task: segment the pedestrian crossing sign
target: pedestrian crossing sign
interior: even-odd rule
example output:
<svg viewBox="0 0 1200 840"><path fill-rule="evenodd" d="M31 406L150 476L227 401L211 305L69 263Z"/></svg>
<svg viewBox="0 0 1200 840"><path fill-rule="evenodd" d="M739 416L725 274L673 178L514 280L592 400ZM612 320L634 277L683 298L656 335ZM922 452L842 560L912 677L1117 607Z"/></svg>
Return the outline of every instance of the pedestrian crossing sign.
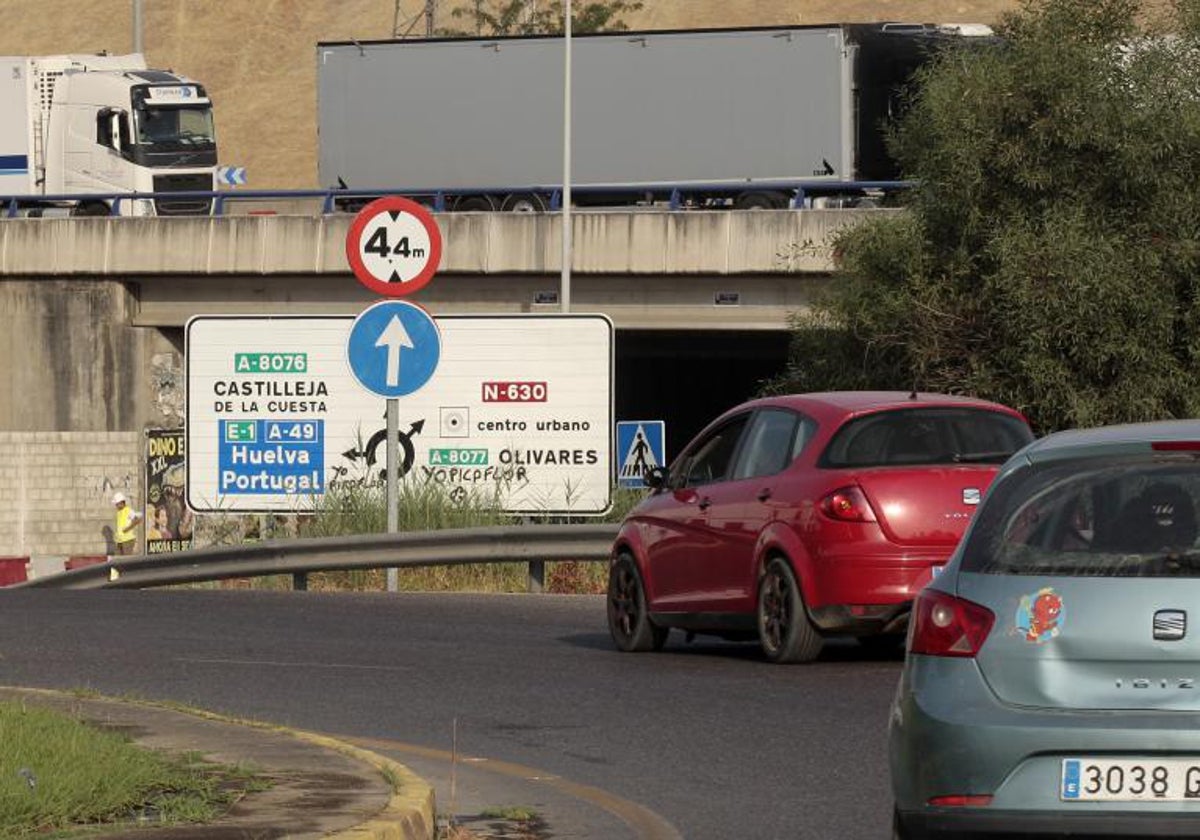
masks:
<svg viewBox="0 0 1200 840"><path fill-rule="evenodd" d="M618 487L644 488L644 477L652 468L665 466L665 421L619 421L616 425L616 445L615 450Z"/></svg>

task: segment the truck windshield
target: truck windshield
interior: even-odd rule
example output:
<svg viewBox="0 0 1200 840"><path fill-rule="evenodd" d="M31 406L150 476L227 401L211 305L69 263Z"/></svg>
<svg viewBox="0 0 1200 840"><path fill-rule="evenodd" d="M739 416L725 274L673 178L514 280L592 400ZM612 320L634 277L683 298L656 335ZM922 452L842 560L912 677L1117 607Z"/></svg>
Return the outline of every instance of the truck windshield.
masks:
<svg viewBox="0 0 1200 840"><path fill-rule="evenodd" d="M136 131L138 145L149 147L154 151L171 151L215 148L215 141L212 108L206 107L145 107L137 110Z"/></svg>

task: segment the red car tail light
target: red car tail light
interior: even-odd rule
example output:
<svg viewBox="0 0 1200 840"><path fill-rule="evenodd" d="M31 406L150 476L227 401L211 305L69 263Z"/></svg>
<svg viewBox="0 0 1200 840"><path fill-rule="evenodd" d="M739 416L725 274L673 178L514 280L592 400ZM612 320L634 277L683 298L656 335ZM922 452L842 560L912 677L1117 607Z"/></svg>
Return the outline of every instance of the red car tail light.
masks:
<svg viewBox="0 0 1200 840"><path fill-rule="evenodd" d="M850 522L876 522L877 518L867 498L860 488L852 485L834 491L820 501L820 507L823 513L832 519Z"/></svg>
<svg viewBox="0 0 1200 840"><path fill-rule="evenodd" d="M991 804L993 797L989 795L948 795L934 797L928 800L928 805L935 807L985 807Z"/></svg>
<svg viewBox="0 0 1200 840"><path fill-rule="evenodd" d="M969 601L932 589L926 589L920 594L913 608L912 629L909 645L910 652L925 655L955 657L974 657L985 642L995 622L995 616L989 609Z"/></svg>
<svg viewBox="0 0 1200 840"><path fill-rule="evenodd" d="M1200 450L1200 441L1161 441L1152 443L1151 447L1153 451L1165 451L1169 452L1184 451L1195 451Z"/></svg>

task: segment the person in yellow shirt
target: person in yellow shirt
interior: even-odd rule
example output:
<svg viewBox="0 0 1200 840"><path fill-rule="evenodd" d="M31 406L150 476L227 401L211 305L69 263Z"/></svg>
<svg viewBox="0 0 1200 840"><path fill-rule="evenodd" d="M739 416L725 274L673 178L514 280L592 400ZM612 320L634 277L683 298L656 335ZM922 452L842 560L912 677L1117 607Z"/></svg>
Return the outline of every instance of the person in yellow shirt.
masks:
<svg viewBox="0 0 1200 840"><path fill-rule="evenodd" d="M114 539L118 555L133 555L137 538L136 527L142 519L142 515L129 506L128 501L123 493L118 492L113 496L112 501L116 510L116 519L114 533Z"/></svg>

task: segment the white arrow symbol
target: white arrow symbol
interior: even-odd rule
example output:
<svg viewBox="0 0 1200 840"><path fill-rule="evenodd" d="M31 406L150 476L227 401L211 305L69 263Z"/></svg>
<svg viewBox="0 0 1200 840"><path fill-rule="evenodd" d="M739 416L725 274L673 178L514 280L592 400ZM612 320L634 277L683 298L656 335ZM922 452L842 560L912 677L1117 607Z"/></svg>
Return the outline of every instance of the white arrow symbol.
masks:
<svg viewBox="0 0 1200 840"><path fill-rule="evenodd" d="M392 318L375 343L375 347L386 347L388 352L386 375L386 383L388 387L398 387L400 372L400 351L402 347L415 348L414 344L400 319L396 314Z"/></svg>

